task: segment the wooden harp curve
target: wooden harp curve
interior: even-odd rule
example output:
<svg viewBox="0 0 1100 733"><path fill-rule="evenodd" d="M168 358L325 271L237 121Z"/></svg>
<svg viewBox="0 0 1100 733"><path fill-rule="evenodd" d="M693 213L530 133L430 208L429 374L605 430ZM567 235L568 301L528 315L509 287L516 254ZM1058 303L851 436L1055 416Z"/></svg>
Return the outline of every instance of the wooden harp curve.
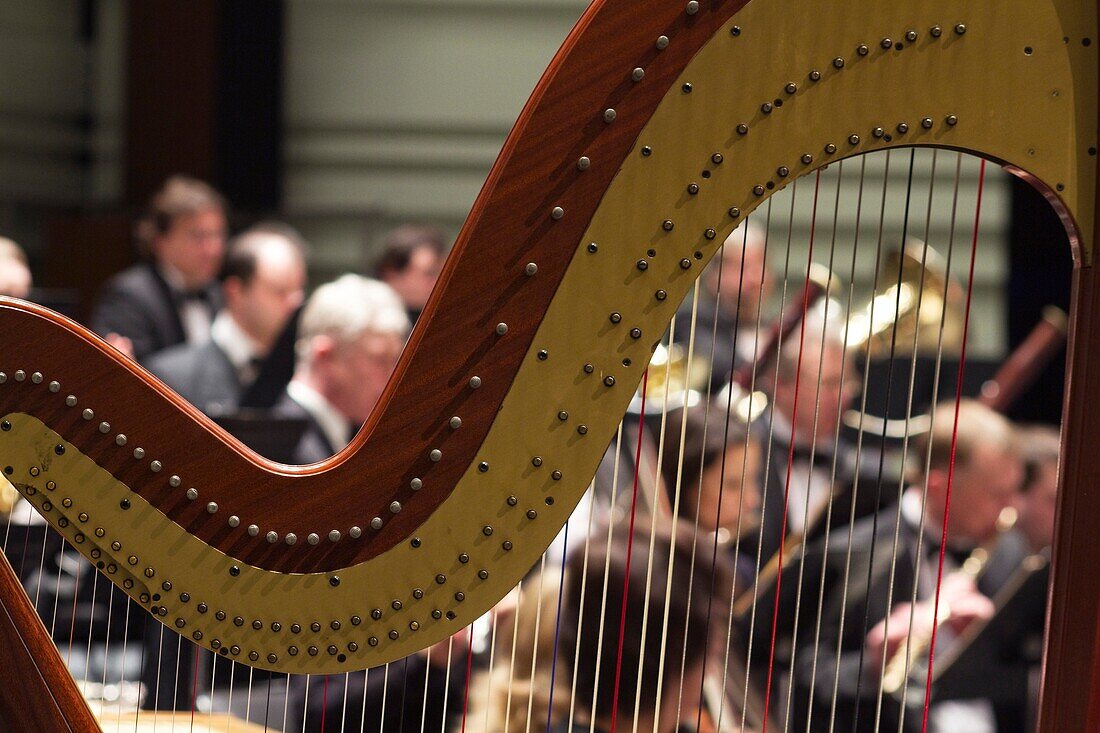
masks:
<svg viewBox="0 0 1100 733"><path fill-rule="evenodd" d="M711 1L605 0L591 5L540 82L487 181L434 294L371 421L345 453L315 467L285 467L261 461L83 328L43 309L10 300L0 306L6 349L0 364L0 454L7 477L51 523L129 594L175 631L221 654L255 666L291 673L339 673L399 658L454 633L486 611L534 564L583 493L674 310L730 231L774 192L836 160L894 146L937 146L969 151L1021 170L1048 192L1070 224L1080 265L1091 262L1096 192L1097 76L1095 49L1062 39L1096 38L1096 6L1067 0L1017 3L1010 14L993 4L929 0L913 4L828 2L815 5L813 21L792 27L805 8L793 0Z"/></svg>

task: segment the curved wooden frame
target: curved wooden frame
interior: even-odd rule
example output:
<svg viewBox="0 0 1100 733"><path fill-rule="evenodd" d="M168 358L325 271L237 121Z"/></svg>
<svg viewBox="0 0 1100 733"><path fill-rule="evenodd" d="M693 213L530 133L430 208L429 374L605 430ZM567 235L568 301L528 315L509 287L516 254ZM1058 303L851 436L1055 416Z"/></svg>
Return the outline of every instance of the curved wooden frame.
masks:
<svg viewBox="0 0 1100 733"><path fill-rule="evenodd" d="M37 477L73 448L180 527L232 560L270 573L328 575L373 559L413 538L469 470L488 470L478 453L522 365L529 360L547 308L560 292L593 218L659 109L678 91L684 71L746 5L756 11L764 1L726 0L681 3L605 0L589 7L536 89L492 171L378 410L351 448L315 467L280 467L256 458L143 371L130 371L124 359L89 332L41 308L12 301L0 303L0 329L6 337L5 388L0 387L0 410L21 428L37 430L37 456L15 476L23 492L43 491L21 472ZM1067 393L1064 478L1055 561L1048 680L1059 697L1046 696L1043 730L1088 730L1100 724L1100 629L1096 612L1100 583L1074 576L1096 552L1087 540L1086 521L1100 512L1100 499L1087 489L1096 472L1083 441L1100 420L1085 409L1097 389L1083 370L1100 343L1095 330L1097 299L1090 252L1096 202L1080 191L1095 193L1096 163L1077 144L1030 168L1049 189L1072 177L1076 205L1065 207L1076 218L1084 249L1077 258L1071 356L1074 378ZM929 137L880 143L854 142L841 156L901 144L934 144L972 150L1016 166L1023 163L1010 134L1002 145L984 146L972 130L953 136L946 128ZM1093 109L1070 109L1066 126L1095 139L1096 52L1088 50L1068 82ZM1022 16L1042 5L1060 24L1084 26L1081 35L1095 36L1097 7L1066 1L1019 4ZM767 196L761 185L736 200L745 213ZM717 246L692 239L683 245L709 258ZM246 523L276 534L273 543L243 530ZM705 235L708 243L734 224L740 213ZM670 301L687 289L693 275L668 288ZM800 175L823 163L806 152ZM143 603L162 611L169 603L144 596ZM363 532L355 541L341 541L351 525ZM384 517L381 529L367 532L374 517ZM282 540L291 534L304 541L292 545ZM680 180L680 170L662 180ZM339 540L325 541L334 528Z"/></svg>
<svg viewBox="0 0 1100 733"><path fill-rule="evenodd" d="M279 466L252 453L147 373L137 370L123 379L103 377L133 365L88 330L46 309L5 300L0 320L9 353L18 355L27 372L49 363L49 378L98 412L93 420L81 420L81 410L44 404L26 411L43 419L84 452L99 456L104 440L97 427L101 420L139 440L147 455L167 468L157 477L129 457L130 449L103 456L101 465L205 542L247 563L278 572L324 572L371 559L409 536L440 504L475 457L593 213L641 129L689 59L745 1L717 3L691 17L673 3L655 3L643 13L632 3L594 3L579 21L533 93L492 170L375 413L352 445L330 460L310 467ZM210 500L266 528L306 538L314 530L355 525L365 528L395 500L402 502L402 512L357 543L325 544L305 558L301 549L254 542L211 521L203 508ZM201 502L191 502L166 482L168 473L184 476L188 485L201 487ZM632 111L607 124L603 110L619 107L628 100ZM645 84L634 83L622 60L647 70ZM0 395L0 411L25 410L8 392ZM340 500L351 485L361 492L352 508ZM661 35L676 41L659 52L654 43ZM582 172L576 164L583 155L596 162ZM460 413L463 430L451 430L449 419ZM425 480L418 493L409 488L414 476ZM555 206L569 211L560 221L552 218ZM445 460L431 462L432 449L441 449ZM498 322L509 326L505 337L495 333ZM474 375L482 381L478 390L468 388ZM536 276L526 274L528 262L537 264Z"/></svg>

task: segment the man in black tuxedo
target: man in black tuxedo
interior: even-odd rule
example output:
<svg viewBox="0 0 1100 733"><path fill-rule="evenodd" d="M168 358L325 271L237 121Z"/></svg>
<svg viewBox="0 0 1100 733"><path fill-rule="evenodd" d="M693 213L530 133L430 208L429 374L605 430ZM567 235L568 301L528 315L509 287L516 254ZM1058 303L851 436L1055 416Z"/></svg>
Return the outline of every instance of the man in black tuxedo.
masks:
<svg viewBox="0 0 1100 733"><path fill-rule="evenodd" d="M309 423L295 453L295 462L305 464L320 461L343 449L366 420L385 387L401 353L409 328L409 321L401 300L393 289L381 282L350 274L318 288L303 308L299 324L298 357L294 376L273 412L276 416L308 419Z"/></svg>
<svg viewBox="0 0 1100 733"><path fill-rule="evenodd" d="M182 396L210 416L230 414L236 410L241 393L252 382L290 316L303 303L306 278L303 239L294 229L282 224L268 223L255 226L234 238L230 243L222 273L225 306L214 319L208 340L200 344L180 344L157 353L148 360L147 367Z"/></svg>
<svg viewBox="0 0 1100 733"><path fill-rule="evenodd" d="M834 533L827 543L818 542L806 549L807 578L825 578L821 589L808 582L801 591L806 621L800 630L795 679L799 728L818 730L874 731L921 730L924 697L923 678L910 682L905 704L899 694L883 694L883 672L908 639L928 638L940 617L936 659L950 650L953 640L971 624L989 619L995 610L991 600L1005 576L999 572L974 575L962 568L977 548L993 549L999 538L999 517L1015 501L1023 476L1012 427L1006 419L973 401L959 403L956 429L956 403L938 405L930 434L910 447L915 470L900 503L855 523L847 532ZM943 733L997 729L993 701L972 696L958 686L950 691L950 701L933 694L928 731ZM998 674L1006 685L1008 677L999 653L967 661L973 677ZM941 541L946 532L942 580L936 607ZM915 656L927 663L927 647ZM822 613L815 612L821 590Z"/></svg>
<svg viewBox="0 0 1100 733"><path fill-rule="evenodd" d="M139 226L138 236L147 247L149 260L135 265L113 277L104 287L90 321L92 328L125 353L142 363L155 352L180 343L200 344L208 340L213 317L222 304L222 295L216 279L222 263L227 229L225 201L219 193L203 182L183 176L173 176L151 200L147 217Z"/></svg>

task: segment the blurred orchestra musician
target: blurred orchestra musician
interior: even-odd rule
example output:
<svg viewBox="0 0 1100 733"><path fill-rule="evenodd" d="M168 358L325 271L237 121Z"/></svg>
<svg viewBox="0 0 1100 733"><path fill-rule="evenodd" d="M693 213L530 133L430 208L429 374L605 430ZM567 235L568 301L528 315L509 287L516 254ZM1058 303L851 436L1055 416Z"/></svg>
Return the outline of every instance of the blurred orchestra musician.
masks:
<svg viewBox="0 0 1100 733"><path fill-rule="evenodd" d="M443 231L434 227L410 224L399 226L387 235L382 254L373 267L376 278L391 286L402 300L410 322L414 322L425 305L439 275L448 250L447 240ZM257 409L268 409L281 399L286 386L293 375L297 363L296 350L300 310L293 315L277 341L258 378L242 397L242 407Z"/></svg>
<svg viewBox="0 0 1100 733"><path fill-rule="evenodd" d="M433 226L413 224L407 224L396 228L386 236L382 252L374 267L375 276L395 290L404 304L411 322L415 323L428 300L442 269L448 250L447 238L442 230Z"/></svg>
<svg viewBox="0 0 1100 733"><path fill-rule="evenodd" d="M751 584L755 569L752 559L755 549L745 538L757 530L761 498L760 479L762 468L762 453L757 438L738 415L727 414L723 400L716 400L707 408L702 406L670 413L665 430L664 456L661 467L661 477L671 506L677 509L679 518L696 525L728 552L736 572L737 591L743 590Z"/></svg>
<svg viewBox="0 0 1100 733"><path fill-rule="evenodd" d="M91 327L123 352L142 362L158 351L180 343L201 344L209 338L211 323L223 300L217 277L222 264L226 238L226 202L218 192L204 182L184 176L173 176L152 199L146 218L139 224L138 237L147 249L148 260L135 265L116 275L104 286L90 320Z"/></svg>
<svg viewBox="0 0 1100 733"><path fill-rule="evenodd" d="M294 376L273 412L279 417L306 417L310 423L296 450L295 462L305 464L321 461L344 448L368 417L380 397L399 358L410 326L402 301L391 287L381 282L350 273L319 287L310 297L301 312L298 332L297 363ZM289 686L290 708L302 717L293 721L294 730L323 731L325 721L346 719L355 729L389 731L430 729L439 731L455 712L454 706L444 710L437 700L458 700L466 677L447 668L448 647L442 642L433 654L419 653L385 667L335 676L326 684L325 678L293 677ZM450 657L466 655L455 646Z"/></svg>
<svg viewBox="0 0 1100 733"><path fill-rule="evenodd" d="M997 733L1027 733L1036 729L1041 665L1049 580L1049 563L1056 505L1060 443L1058 430L1049 425L1019 427L1019 450L1024 462L1025 476L1017 501L1018 518L1014 526L1002 533L985 568L981 585L995 590L993 615L985 624L977 624L960 649L948 647L945 654L937 653L937 666L945 665L949 670L937 679L941 690L963 687L996 664L997 673L988 688L976 691L992 699ZM973 659L986 666L974 669Z"/></svg>
<svg viewBox="0 0 1100 733"><path fill-rule="evenodd" d="M295 458L297 463L305 464L320 461L342 450L366 420L381 395L398 360L409 330L409 321L401 300L393 289L381 282L350 274L317 288L301 312L298 332L297 361L294 376L273 411L277 417L308 418L309 424L299 443Z"/></svg>
<svg viewBox="0 0 1100 733"><path fill-rule="evenodd" d="M1027 540L1030 551L1039 552L1049 549L1052 543L1058 490L1058 473L1060 453L1060 435L1057 429L1047 426L1031 426L1020 429L1020 445L1025 462L1026 472L1020 502L1020 514L1017 528Z"/></svg>
<svg viewBox="0 0 1100 733"><path fill-rule="evenodd" d="M937 666L956 638L972 624L983 624L994 615L998 578L986 572L987 559L1003 533L1023 477L1014 429L1005 418L974 401L962 400L957 407L954 402L937 405L929 434L913 440L909 455L915 470L899 504L856 522L847 532L834 532L828 543L817 542L806 549L807 577L823 577L821 616L803 623L795 685L809 691L806 704L794 706L801 716L810 715L808 730L829 730L832 712L848 731L921 730L925 678L909 671L926 664L932 632L936 629ZM940 733L997 731L995 701L967 695L966 686L976 690L991 671L1004 672L1000 651L974 646L967 660L957 659L960 681L947 689L933 693L928 730ZM937 618L935 603L943 535L946 539ZM816 588L808 596L818 598Z"/></svg>
<svg viewBox="0 0 1100 733"><path fill-rule="evenodd" d="M729 235L718 255L710 263L700 278L698 304L694 307L694 298L689 294L675 316L675 341L686 350L691 336L694 310L694 333L693 362L704 365L709 369L710 383L715 393L730 380L731 370L737 365L754 360L758 345L757 331L760 327L761 309L772 289L773 276L766 259L767 239L765 229L746 221Z"/></svg>
<svg viewBox="0 0 1100 733"><path fill-rule="evenodd" d="M712 554L704 543L696 544L692 527L682 522L671 527L658 527L650 538L648 529L636 531L632 539L626 527L595 531L588 553L573 552L568 560L558 648L567 669L575 670L573 716L559 715L548 727L554 733L577 733L581 731L642 730L664 733L707 731L716 729L706 701L707 660L720 660L723 652L714 650L716 640L726 641L726 615L708 604L710 594L728 599L732 580L727 564L711 562ZM753 703L743 719L738 707L724 707L724 713L735 730L759 731L761 710ZM620 623L599 623L602 614L611 619L625 619L620 637ZM621 593L600 593L603 587L624 589ZM744 678L732 686L744 687Z"/></svg>
<svg viewBox="0 0 1100 733"><path fill-rule="evenodd" d="M295 230L283 224L267 223L257 225L236 236L229 244L221 278L226 305L213 320L208 341L200 344L180 344L157 353L148 360L147 367L182 396L208 415L228 414L236 410L242 391L251 385L288 319L302 304L306 279L305 242Z"/></svg>
<svg viewBox="0 0 1100 733"><path fill-rule="evenodd" d="M0 237L0 295L24 299L29 297L32 285L32 278L26 255L20 246L10 239Z"/></svg>
<svg viewBox="0 0 1100 733"><path fill-rule="evenodd" d="M770 390L770 411L755 422L769 467L765 477L759 563L762 567L777 556L781 544L790 536L812 536L823 530L823 520L831 502L840 497L861 500L858 515L875 511L862 506L862 502L874 501L874 486L853 486L859 473L857 465L868 462L839 430L841 414L850 407L858 391L854 360L845 352L844 325L835 303L822 301L808 311L803 322L784 339L774 362L761 368L766 378L775 380ZM849 521L849 507L838 501L833 508L832 524Z"/></svg>

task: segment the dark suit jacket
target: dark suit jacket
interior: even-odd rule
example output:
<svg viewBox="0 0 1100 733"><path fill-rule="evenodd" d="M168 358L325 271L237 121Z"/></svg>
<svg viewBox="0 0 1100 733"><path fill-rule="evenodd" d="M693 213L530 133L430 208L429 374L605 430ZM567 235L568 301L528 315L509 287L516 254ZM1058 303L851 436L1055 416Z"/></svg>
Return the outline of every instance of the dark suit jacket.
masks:
<svg viewBox="0 0 1100 733"><path fill-rule="evenodd" d="M917 546L919 531L899 518L897 506L891 506L830 537L827 550L820 540L807 548L797 658L795 666L796 711L812 710L811 731L828 730L835 684L836 688L836 730L854 731L897 730L902 702L888 695L882 699L881 726L875 726L879 679L877 662L864 657L862 651L867 632L898 604L911 601L918 570ZM932 700L989 698L1000 715L1000 708L1026 699L1026 665L1014 665L1017 640L1001 635L1001 644L974 646L955 663L961 665L950 688L934 685ZM979 591L993 599L1020 558L1014 547L998 547L978 583ZM910 684L904 731L920 731L924 684ZM935 568L939 549L926 539L921 545L925 568ZM993 678L1001 692L996 698L983 691L982 683ZM937 641L938 657L949 648L943 636ZM821 616L815 613L820 591L823 599ZM790 604L794 587L784 593L784 604ZM799 729L807 729L805 719L798 722ZM824 577L823 587L814 579ZM850 547L850 566L846 569Z"/></svg>
<svg viewBox="0 0 1100 733"><path fill-rule="evenodd" d="M300 307L290 318L272 349L265 360L255 380L245 391L241 398L240 407L249 409L270 410L284 395L286 386L292 380L296 359L295 347L297 342L298 326L302 311Z"/></svg>
<svg viewBox="0 0 1100 733"><path fill-rule="evenodd" d="M843 437L836 444L835 476L833 508L829 527L833 529L849 524L855 503L855 519L872 515L883 507L895 504L898 498L900 484L895 469L885 466L879 471L878 446L866 439L857 454L857 447ZM770 442L770 465L763 490L762 502L763 506L761 565L777 554L780 545L791 532L789 522L785 532L783 526L787 475L790 456L790 445L788 440L773 435ZM765 456L769 448L768 431L772 428L770 413L766 413L753 424L753 432ZM814 451L815 469L831 475L833 470L832 442L827 447ZM815 525L806 529L811 540L823 535L825 528L823 515Z"/></svg>
<svg viewBox="0 0 1100 733"><path fill-rule="evenodd" d="M101 335L116 333L132 340L135 359L142 363L154 353L185 341L185 333L179 314L176 299L169 286L151 263L139 263L114 276L105 285L90 319L91 328ZM223 304L220 286L215 283L207 287L206 293L213 315Z"/></svg>
<svg viewBox="0 0 1100 733"><path fill-rule="evenodd" d="M332 456L337 452L326 437L324 432L310 413L288 395L284 393L281 399L276 403L271 412L273 417L297 419L302 419L308 422L295 450L293 463L300 465L315 463Z"/></svg>
<svg viewBox="0 0 1100 733"><path fill-rule="evenodd" d="M231 414L236 411L242 390L236 371L221 348L211 341L201 345L180 344L159 352L151 357L146 365L149 370L205 414L213 416Z"/></svg>

